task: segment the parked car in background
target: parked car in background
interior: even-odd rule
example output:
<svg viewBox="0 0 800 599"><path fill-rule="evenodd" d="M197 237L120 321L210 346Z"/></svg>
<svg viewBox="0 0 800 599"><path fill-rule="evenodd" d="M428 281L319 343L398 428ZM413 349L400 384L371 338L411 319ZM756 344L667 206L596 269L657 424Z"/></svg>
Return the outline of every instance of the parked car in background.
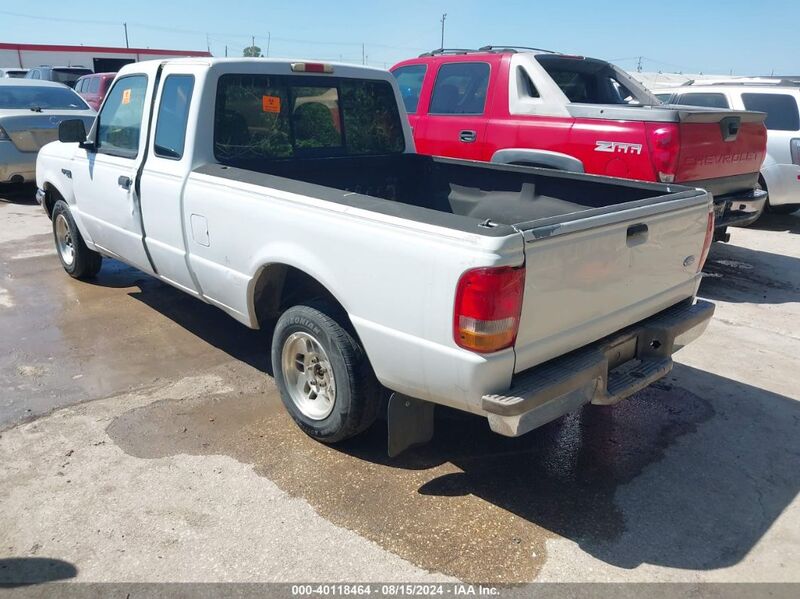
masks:
<svg viewBox="0 0 800 599"><path fill-rule="evenodd" d="M0 78L24 78L29 69L22 68L0 68Z"/></svg>
<svg viewBox="0 0 800 599"><path fill-rule="evenodd" d="M652 90L663 103L684 105L743 110L755 110L767 113L766 124L768 132L767 155L760 171L760 184L768 193L767 210L778 213L788 213L800 208L800 84L780 80L757 79L753 80L732 80L709 83L705 82L674 88Z"/></svg>
<svg viewBox="0 0 800 599"><path fill-rule="evenodd" d="M393 453L432 434L434 402L481 415L497 433L515 437L588 403L611 405L667 374L672 366L671 354L703 332L713 314L713 304L694 300L713 235L713 204L703 189L416 155L395 80L386 71L349 65L277 60L179 59L136 63L121 68L92 130L79 121L62 123L58 141L43 148L37 162L38 197L52 220L56 248L66 273L81 279L98 273L104 255L118 258L226 312L249 327L270 329L274 377L286 407L301 429L322 442L336 442L366 430L381 410L381 384L394 392L389 402L389 445Z"/></svg>
<svg viewBox="0 0 800 599"><path fill-rule="evenodd" d="M25 76L29 79L51 81L62 83L70 87L74 87L78 79L82 76L93 73L91 69L79 66L40 66L31 68Z"/></svg>
<svg viewBox="0 0 800 599"><path fill-rule="evenodd" d="M0 79L0 183L21 183L34 180L37 153L42 146L56 139L60 122L66 119L81 118L89 127L94 122L95 112L72 90L60 84L46 81L33 81L22 79Z"/></svg>
<svg viewBox="0 0 800 599"><path fill-rule="evenodd" d="M74 90L95 110L98 111L108 90L117 73L112 72L110 73L96 73L80 77L76 83Z"/></svg>
<svg viewBox="0 0 800 599"><path fill-rule="evenodd" d="M726 226L745 226L758 218L768 195L758 188L759 170L766 154L765 114L708 108L684 109L666 107L621 69L601 60L532 49L487 46L478 50L437 50L397 64L391 69L399 83L419 153L458 158L525 165L641 180L683 184L708 189L715 197L717 240L727 240Z"/></svg>

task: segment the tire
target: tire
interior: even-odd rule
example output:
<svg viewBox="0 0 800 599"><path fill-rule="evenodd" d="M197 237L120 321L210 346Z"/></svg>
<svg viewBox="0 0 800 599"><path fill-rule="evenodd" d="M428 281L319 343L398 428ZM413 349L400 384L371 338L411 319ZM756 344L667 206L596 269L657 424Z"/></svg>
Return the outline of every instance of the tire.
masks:
<svg viewBox="0 0 800 599"><path fill-rule="evenodd" d="M93 277L98 273L102 265L102 257L99 253L89 249L86 245L77 227L67 204L62 200L58 200L55 205L51 216L55 244L57 253L64 269L71 277L78 279L85 279Z"/></svg>
<svg viewBox="0 0 800 599"><path fill-rule="evenodd" d="M344 311L333 303L324 301L312 301L294 306L285 311L277 321L272 341L271 355L274 377L284 405L300 429L313 438L324 443L335 443L357 435L367 429L376 419L380 403L380 386L364 351L350 327Z"/></svg>

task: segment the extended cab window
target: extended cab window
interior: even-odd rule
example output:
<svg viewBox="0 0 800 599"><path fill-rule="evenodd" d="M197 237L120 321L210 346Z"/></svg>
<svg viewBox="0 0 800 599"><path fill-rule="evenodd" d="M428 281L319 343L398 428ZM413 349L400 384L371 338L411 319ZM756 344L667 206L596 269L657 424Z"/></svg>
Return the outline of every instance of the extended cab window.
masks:
<svg viewBox="0 0 800 599"><path fill-rule="evenodd" d="M100 81L100 77L93 77L86 81L86 82L90 83L89 84L87 92L94 94L98 93L99 89Z"/></svg>
<svg viewBox="0 0 800 599"><path fill-rule="evenodd" d="M416 113L422 87L427 67L426 65L410 65L393 70L393 74L397 80L406 111L407 113L412 114Z"/></svg>
<svg viewBox="0 0 800 599"><path fill-rule="evenodd" d="M194 75L170 75L165 78L162 90L157 119L154 143L154 153L159 156L169 158L180 159L183 155L189 108L194 85Z"/></svg>
<svg viewBox="0 0 800 599"><path fill-rule="evenodd" d="M250 75L231 74L220 77L217 90L214 137L215 156L222 163L246 166L248 161L311 156L372 155L404 152L405 140L393 87L386 81L347 79L333 77Z"/></svg>
<svg viewBox="0 0 800 599"><path fill-rule="evenodd" d="M484 112L490 69L488 63L472 63L459 62L444 64L439 68L434 86L429 113L440 115L480 115Z"/></svg>
<svg viewBox="0 0 800 599"><path fill-rule="evenodd" d="M140 133L142 121L147 79L146 75L133 75L120 78L110 91L107 99L98 117L97 147L100 152L132 158L138 155Z"/></svg>
<svg viewBox="0 0 800 599"><path fill-rule="evenodd" d="M729 108L729 104L724 94L720 93L685 93L678 96L675 103L678 104L691 106L717 108Z"/></svg>
<svg viewBox="0 0 800 599"><path fill-rule="evenodd" d="M800 115L798 111L798 103L794 96L783 94L743 93L742 98L746 109L767 113L766 126L768 130L796 131L800 130Z"/></svg>

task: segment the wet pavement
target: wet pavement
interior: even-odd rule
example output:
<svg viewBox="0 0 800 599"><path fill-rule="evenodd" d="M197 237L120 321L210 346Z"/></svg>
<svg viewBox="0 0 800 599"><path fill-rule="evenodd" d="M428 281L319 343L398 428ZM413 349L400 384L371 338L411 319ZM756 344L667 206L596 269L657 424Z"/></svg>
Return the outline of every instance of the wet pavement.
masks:
<svg viewBox="0 0 800 599"><path fill-rule="evenodd" d="M301 435L284 411L267 368L267 334L246 329L221 312L119 263L108 261L92 283L73 281L61 271L40 209L20 198L0 204L0 462L0 501L7 506L0 523L0 557L48 556L73 564L80 580L298 580L304 571L303 553L315 548L322 580L387 577L502 582L561 580L800 581L800 385L800 216L767 219L755 228L733 231L733 244L714 246L700 294L719 303L716 319L702 339L676 356L679 363L667 379L612 408L590 407L516 440L493 435L481 418L439 409L434 442L391 460L386 457L385 423L380 421L363 436L330 448Z"/></svg>

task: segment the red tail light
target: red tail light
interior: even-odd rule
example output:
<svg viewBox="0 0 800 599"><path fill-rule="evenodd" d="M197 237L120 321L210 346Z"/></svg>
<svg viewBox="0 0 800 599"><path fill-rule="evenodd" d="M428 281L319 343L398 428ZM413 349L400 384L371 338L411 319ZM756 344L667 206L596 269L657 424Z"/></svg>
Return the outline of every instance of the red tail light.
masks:
<svg viewBox="0 0 800 599"><path fill-rule="evenodd" d="M524 289L525 269L521 267L480 268L467 271L461 277L457 286L454 313L454 340L460 347L481 353L488 353L511 347L515 342L518 330Z"/></svg>
<svg viewBox="0 0 800 599"><path fill-rule="evenodd" d="M715 217L712 204L711 208L709 211L705 238L698 265L697 272L700 272L703 268L708 256L714 235Z"/></svg>
<svg viewBox="0 0 800 599"><path fill-rule="evenodd" d="M677 171L680 146L680 132L678 124L669 124L647 123L646 126L648 143L656 173L657 178L660 182L669 183L674 182Z"/></svg>
<svg viewBox="0 0 800 599"><path fill-rule="evenodd" d="M333 65L325 63L310 63L304 62L302 63L291 63L291 70L294 72L321 73L334 73Z"/></svg>

